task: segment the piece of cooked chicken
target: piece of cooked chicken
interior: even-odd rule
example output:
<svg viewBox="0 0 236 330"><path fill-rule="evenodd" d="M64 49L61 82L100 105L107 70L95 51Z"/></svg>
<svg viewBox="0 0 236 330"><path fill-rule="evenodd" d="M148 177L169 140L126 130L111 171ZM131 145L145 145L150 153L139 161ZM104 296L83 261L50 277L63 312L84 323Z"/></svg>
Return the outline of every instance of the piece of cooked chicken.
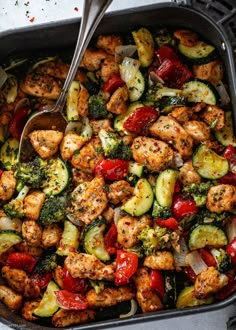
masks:
<svg viewBox="0 0 236 330"><path fill-rule="evenodd" d="M184 29L179 29L174 31L174 37L178 39L180 43L188 47L192 47L195 46L198 40L198 35L194 32L192 30Z"/></svg>
<svg viewBox="0 0 236 330"><path fill-rule="evenodd" d="M29 135L30 141L34 149L39 155L41 158L45 159L50 157L55 154L58 150L58 148L63 138L63 133L59 131L53 130L34 130L36 131L32 131Z"/></svg>
<svg viewBox="0 0 236 330"><path fill-rule="evenodd" d="M38 220L40 213L42 207L45 200L45 195L42 191L38 190L32 190L24 199L24 214L26 218L33 220Z"/></svg>
<svg viewBox="0 0 236 330"><path fill-rule="evenodd" d="M99 120L91 119L90 118L89 123L93 131L94 136L95 135L98 135L99 131L102 129L106 130L104 131L108 131L112 130L112 124L110 119L101 119Z"/></svg>
<svg viewBox="0 0 236 330"><path fill-rule="evenodd" d="M232 185L226 184L219 184L221 185L214 186L209 189L207 196L206 207L210 210L208 211L214 212L219 214L225 211L231 211L235 208L236 204L236 187Z"/></svg>
<svg viewBox="0 0 236 330"><path fill-rule="evenodd" d="M133 192L134 188L130 186L130 185L127 181L123 180L119 180L121 181L116 181L109 185L109 190L107 196L110 203L115 204L115 205L120 203L121 202L125 203L125 201L131 197Z"/></svg>
<svg viewBox="0 0 236 330"><path fill-rule="evenodd" d="M99 35L96 44L97 48L103 49L107 53L113 55L115 55L116 49L116 47L122 45L123 43L122 39L120 36L112 34L113 35Z"/></svg>
<svg viewBox="0 0 236 330"><path fill-rule="evenodd" d="M158 295L155 291L151 289L151 277L146 267L141 267L143 268L139 268L133 277L135 285L137 290L136 297L139 305L143 313L152 312L154 311L163 309L163 305Z"/></svg>
<svg viewBox="0 0 236 330"><path fill-rule="evenodd" d="M151 225L151 219L148 215L144 215L140 217L134 217L127 215L125 215L118 220L117 225L117 242L125 248L129 248L133 246L138 243L138 239L137 237L140 231L144 228L149 225Z"/></svg>
<svg viewBox="0 0 236 330"><path fill-rule="evenodd" d="M218 291L222 288L227 285L229 280L227 276L226 275L221 273L213 267L209 267L198 275L194 284L194 293L195 297L199 299L203 299L207 297L209 295Z"/></svg>
<svg viewBox="0 0 236 330"><path fill-rule="evenodd" d="M156 139L142 136L138 136L140 137L135 138L131 147L133 155L135 161L145 165L149 170L157 172L161 171L167 168L171 163L174 157L174 152L165 142L157 140Z"/></svg>
<svg viewBox="0 0 236 330"><path fill-rule="evenodd" d="M114 280L115 272L115 265L111 264L107 265L103 263L93 255L88 254L84 253L78 253L72 252L65 258L65 266L73 278L87 278L93 280L106 280L110 281Z"/></svg>
<svg viewBox="0 0 236 330"><path fill-rule="evenodd" d="M0 285L0 301L6 305L9 309L13 311L17 311L20 310L22 304L23 298L21 294L17 293L12 289L4 285Z"/></svg>
<svg viewBox="0 0 236 330"><path fill-rule="evenodd" d="M192 120L183 124L183 127L188 134L192 137L195 143L200 143L206 141L210 139L210 127L205 123L201 121L193 120Z"/></svg>
<svg viewBox="0 0 236 330"><path fill-rule="evenodd" d="M192 156L193 139L176 120L170 116L160 116L154 124L153 123L149 129L150 133L150 134L161 139L162 140L173 145L173 146L180 154L183 158L186 158Z"/></svg>
<svg viewBox="0 0 236 330"><path fill-rule="evenodd" d="M97 49L87 48L80 63L80 67L82 67L88 70L89 71L96 71L100 69L102 61L108 56L106 52L100 49L100 50Z"/></svg>
<svg viewBox="0 0 236 330"><path fill-rule="evenodd" d="M201 116L202 120L210 126L212 130L219 130L224 127L225 123L225 114L223 110L218 107L214 105L208 105L205 109L201 114Z"/></svg>
<svg viewBox="0 0 236 330"><path fill-rule="evenodd" d="M62 229L57 223L53 223L49 225L44 227L42 233L42 239L41 237L42 246L45 248L54 247L52 246L57 246L61 238L63 230Z"/></svg>
<svg viewBox="0 0 236 330"><path fill-rule="evenodd" d="M183 124L187 122L192 118L193 114L193 110L190 108L186 106L176 106L171 112L170 116L174 118L178 123L182 125Z"/></svg>
<svg viewBox="0 0 236 330"><path fill-rule="evenodd" d="M28 245L36 247L41 245L42 229L36 221L32 220L24 220L22 224L22 235L24 239L27 243Z"/></svg>
<svg viewBox="0 0 236 330"><path fill-rule="evenodd" d="M186 161L180 169L180 170L178 178L183 185L185 185L193 183L197 183L197 184L201 182L201 178L200 176L195 170L192 164L192 161L190 160Z"/></svg>
<svg viewBox="0 0 236 330"><path fill-rule="evenodd" d="M216 85L222 80L223 76L223 66L220 60L215 60L208 63L199 65L193 65L193 76L199 79L206 80L210 81L213 85Z"/></svg>
<svg viewBox="0 0 236 330"><path fill-rule="evenodd" d="M126 86L121 86L123 87L119 87L112 95L110 99L106 105L108 111L115 114L121 114L127 111L127 103L125 102L129 99L128 90Z"/></svg>
<svg viewBox="0 0 236 330"><path fill-rule="evenodd" d="M62 86L62 82L59 80L53 77L46 74L43 74L39 72L33 71L27 75L23 81L21 81L20 86L21 90L25 93L34 96L44 98L53 99L57 100L59 96L61 91Z"/></svg>
<svg viewBox="0 0 236 330"><path fill-rule="evenodd" d="M146 256L145 260L144 261L144 266L146 266L152 269L165 270L174 270L175 268L174 256L173 255L170 251L159 251L154 255Z"/></svg>
<svg viewBox="0 0 236 330"><path fill-rule="evenodd" d="M12 171L3 171L3 172L0 179L0 200L6 201L10 199L13 195L15 191L16 183L17 181L14 176L14 172Z"/></svg>
<svg viewBox="0 0 236 330"><path fill-rule="evenodd" d="M85 139L83 139L80 135L73 131L68 131L64 136L60 145L60 150L61 156L64 160L68 160L71 159L75 152L75 151L80 150L82 146L86 143Z"/></svg>
<svg viewBox="0 0 236 330"><path fill-rule="evenodd" d="M114 56L108 55L101 64L101 68L100 73L102 79L105 83L113 74L119 75L120 73L119 66L117 62L116 61Z"/></svg>
<svg viewBox="0 0 236 330"><path fill-rule="evenodd" d="M79 184L74 190L71 195L71 204L69 208L68 207L68 212L73 215L73 219L70 220L77 224L83 223L87 225L89 224L99 216L104 211L106 207L108 202L105 190L105 182L102 176L96 176L92 181Z"/></svg>
<svg viewBox="0 0 236 330"><path fill-rule="evenodd" d="M33 314L34 310L37 308L40 302L40 300L30 300L32 301L27 301L25 302L23 307L21 311L21 315L27 320L30 321L34 321L38 319L39 318L34 315Z"/></svg>
<svg viewBox="0 0 236 330"><path fill-rule="evenodd" d="M53 315L52 320L52 324L56 327L66 327L68 326L82 324L87 323L94 320L97 313L93 310L89 310L89 309L81 311L77 310L72 310L60 309Z"/></svg>

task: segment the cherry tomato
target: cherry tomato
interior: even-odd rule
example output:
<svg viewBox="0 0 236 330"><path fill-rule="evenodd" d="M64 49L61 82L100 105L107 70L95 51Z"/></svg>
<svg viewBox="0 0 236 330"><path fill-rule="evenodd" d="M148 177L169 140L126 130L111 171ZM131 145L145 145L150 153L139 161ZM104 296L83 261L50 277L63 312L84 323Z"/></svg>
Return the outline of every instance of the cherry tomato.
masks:
<svg viewBox="0 0 236 330"><path fill-rule="evenodd" d="M9 124L9 131L12 136L17 139L20 140L21 135L24 127L27 121L30 110L28 107L24 107L17 110L13 116Z"/></svg>
<svg viewBox="0 0 236 330"><path fill-rule="evenodd" d="M155 54L158 59L160 63L160 64L164 62L165 59L174 60L179 60L179 58L177 54L175 52L170 46L164 45L156 51Z"/></svg>
<svg viewBox="0 0 236 330"><path fill-rule="evenodd" d="M217 295L215 295L218 300L223 300L227 298L233 294L236 290L236 280L232 280L234 281L228 281L230 282L215 294Z"/></svg>
<svg viewBox="0 0 236 330"><path fill-rule="evenodd" d="M172 210L174 218L178 219L182 219L184 217L192 214L197 213L198 209L194 200L187 199L183 199L181 195L179 194L177 194L173 196Z"/></svg>
<svg viewBox="0 0 236 330"><path fill-rule="evenodd" d="M122 180L128 173L128 162L124 160L116 159L106 159L99 161L95 169L95 175L102 175L105 179L106 180Z"/></svg>
<svg viewBox="0 0 236 330"><path fill-rule="evenodd" d="M197 277L193 270L190 266L185 267L183 268L183 272L188 279L193 283L196 281L196 277Z"/></svg>
<svg viewBox="0 0 236 330"><path fill-rule="evenodd" d="M131 252L127 252L122 250L117 250L116 266L115 283L117 286L122 285L129 283L129 281L132 275L137 271L138 265L138 258L137 254Z"/></svg>
<svg viewBox="0 0 236 330"><path fill-rule="evenodd" d="M109 254L115 254L117 249L117 228L115 224L113 223L107 232L104 236L104 242L106 249L107 250Z"/></svg>
<svg viewBox="0 0 236 330"><path fill-rule="evenodd" d="M87 284L85 279L75 278L72 277L66 268L65 266L62 271L63 277L63 288L68 291L70 291L76 293L83 293L85 292L87 288Z"/></svg>
<svg viewBox="0 0 236 330"><path fill-rule="evenodd" d="M236 264L236 236L228 245L226 248L226 251L230 256L233 263Z"/></svg>
<svg viewBox="0 0 236 330"><path fill-rule="evenodd" d="M151 289L155 290L162 299L164 298L165 293L165 289L164 280L163 276L160 271L156 270L152 270L150 275L151 277Z"/></svg>
<svg viewBox="0 0 236 330"><path fill-rule="evenodd" d="M137 134L147 136L150 125L156 120L158 116L158 112L156 109L149 106L142 106L144 107L137 108L125 121L123 125L125 129L137 133Z"/></svg>
<svg viewBox="0 0 236 330"><path fill-rule="evenodd" d="M41 288L44 289L48 284L52 278L52 273L39 273L33 272L30 278L30 279Z"/></svg>
<svg viewBox="0 0 236 330"><path fill-rule="evenodd" d="M161 219L154 219L154 220L158 226L166 228L173 230L177 230L178 228L178 221L177 223L176 219L172 218L169 218L165 220Z"/></svg>
<svg viewBox="0 0 236 330"><path fill-rule="evenodd" d="M58 290L60 291L55 291L55 293L57 300L58 304L64 309L71 310L85 310L87 307L88 309L88 302L85 297L78 293L73 293L66 290Z"/></svg>
<svg viewBox="0 0 236 330"><path fill-rule="evenodd" d="M236 186L236 174L232 173L233 172L228 172L228 173L219 179L218 180L219 183L224 184L230 184Z"/></svg>
<svg viewBox="0 0 236 330"><path fill-rule="evenodd" d="M224 152L223 155L231 164L236 164L236 148L235 148L231 145L227 146L227 147Z"/></svg>
<svg viewBox="0 0 236 330"><path fill-rule="evenodd" d="M10 254L7 259L7 265L11 267L11 268L15 268L24 270L28 272L32 272L38 260L38 258L32 256L27 253L23 252L14 252Z"/></svg>
<svg viewBox="0 0 236 330"><path fill-rule="evenodd" d="M206 264L209 267L213 266L214 267L218 266L217 265L216 261L212 254L210 252L203 248L202 248L200 249L199 250L200 256L201 256L203 260Z"/></svg>
<svg viewBox="0 0 236 330"><path fill-rule="evenodd" d="M103 91L111 94L118 88L124 85L125 83L121 78L120 76L116 74L112 74L104 84L103 87Z"/></svg>

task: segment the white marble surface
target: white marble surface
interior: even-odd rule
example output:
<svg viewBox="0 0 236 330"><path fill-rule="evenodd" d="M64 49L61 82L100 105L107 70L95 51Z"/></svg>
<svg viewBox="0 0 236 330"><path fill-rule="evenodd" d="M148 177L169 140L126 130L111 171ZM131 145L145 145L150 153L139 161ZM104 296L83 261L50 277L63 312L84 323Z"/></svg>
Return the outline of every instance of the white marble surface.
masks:
<svg viewBox="0 0 236 330"><path fill-rule="evenodd" d="M80 16L82 12L83 0L10 0L0 0L0 32L27 26L57 21L63 19L74 18ZM142 330L147 329L152 330L156 329L167 330L173 329L178 330L187 330L191 329L198 330L226 330L227 328L226 324L229 318L230 317L236 314L236 306L232 305L224 309L209 313L199 314L187 317L173 318L167 320L144 323L137 324L132 326L123 326L122 330ZM163 2L160 0L114 0L108 11L112 11ZM7 330L8 328L1 324L0 325L0 330ZM119 329L118 327L113 329Z"/></svg>

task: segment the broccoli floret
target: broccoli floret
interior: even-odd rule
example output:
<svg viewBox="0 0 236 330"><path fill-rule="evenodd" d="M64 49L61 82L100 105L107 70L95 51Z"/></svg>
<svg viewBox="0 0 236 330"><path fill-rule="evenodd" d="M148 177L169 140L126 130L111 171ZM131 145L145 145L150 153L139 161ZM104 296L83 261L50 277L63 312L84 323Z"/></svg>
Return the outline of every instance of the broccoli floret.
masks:
<svg viewBox="0 0 236 330"><path fill-rule="evenodd" d="M108 112L106 106L106 102L102 95L98 95L91 95L89 99L88 106L89 111L89 115L93 117L93 118L100 119L106 118L108 116Z"/></svg>
<svg viewBox="0 0 236 330"><path fill-rule="evenodd" d="M146 227L142 229L140 233L138 235L138 239L143 242L142 243L145 255L150 255L155 254L156 250L165 248L168 240L168 238L166 235L168 235L168 229L157 226L155 229L149 226L146 226ZM167 240L162 238L165 236L167 239Z"/></svg>
<svg viewBox="0 0 236 330"><path fill-rule="evenodd" d="M153 205L152 216L155 218L167 219L171 217L172 215L172 213L171 208L167 207L164 207L162 206L155 200Z"/></svg>
<svg viewBox="0 0 236 330"><path fill-rule="evenodd" d="M57 266L57 258L55 254L50 254L52 255L48 255L44 258L39 260L36 265L34 271L36 273L42 274L45 273L51 273Z"/></svg>
<svg viewBox="0 0 236 330"><path fill-rule="evenodd" d="M232 265L230 257L225 250L221 248L217 249L215 249L215 248L211 250L211 252L215 259L218 267L219 272L225 273L226 272L232 268Z"/></svg>
<svg viewBox="0 0 236 330"><path fill-rule="evenodd" d="M186 193L192 197L196 203L197 206L200 207L206 204L206 200L208 191L213 184L211 184L213 183L209 181L207 182L202 183L198 184L194 183L187 185L183 187L183 192Z"/></svg>
<svg viewBox="0 0 236 330"><path fill-rule="evenodd" d="M27 186L23 186L16 198L11 200L11 201L3 206L3 209L6 214L11 218L23 218L24 216L24 199L28 192L30 188Z"/></svg>
<svg viewBox="0 0 236 330"><path fill-rule="evenodd" d="M105 156L110 158L114 158L126 160L130 160L132 156L132 152L129 146L125 145L121 139L116 133L112 132L104 131L106 130L102 129L99 132L99 137L101 141L103 150Z"/></svg>
<svg viewBox="0 0 236 330"><path fill-rule="evenodd" d="M19 180L24 184L31 186L33 188L40 188L44 179L46 178L46 172L44 168L45 167L41 167L40 160L37 156L32 162L26 163L17 163L14 168L14 174L15 178Z"/></svg>
<svg viewBox="0 0 236 330"><path fill-rule="evenodd" d="M142 244L139 244L139 243L129 248L125 249L127 252L131 252L137 254L139 258L141 258L144 256L144 252L143 249Z"/></svg>
<svg viewBox="0 0 236 330"><path fill-rule="evenodd" d="M45 201L41 210L39 218L39 222L43 224L50 224L55 222L59 222L65 219L66 210L67 200L65 196L49 196Z"/></svg>
<svg viewBox="0 0 236 330"><path fill-rule="evenodd" d="M87 74L88 80L85 82L83 84L88 91L90 95L94 95L99 93L100 88L100 84L98 79L97 78L95 73L93 72L87 72Z"/></svg>
<svg viewBox="0 0 236 330"><path fill-rule="evenodd" d="M212 212L205 208L202 208L198 213L196 217L196 222L200 224L203 223L220 223L229 219L230 219L231 215L230 213L225 211L220 214L219 214Z"/></svg>

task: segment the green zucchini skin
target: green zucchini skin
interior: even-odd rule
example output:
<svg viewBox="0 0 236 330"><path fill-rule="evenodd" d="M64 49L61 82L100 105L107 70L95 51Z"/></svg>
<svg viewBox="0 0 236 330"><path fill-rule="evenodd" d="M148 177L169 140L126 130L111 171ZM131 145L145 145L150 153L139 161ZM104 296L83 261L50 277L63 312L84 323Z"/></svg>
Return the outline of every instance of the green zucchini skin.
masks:
<svg viewBox="0 0 236 330"><path fill-rule="evenodd" d="M185 97L177 96L175 97L169 97L163 101L160 105L160 111L165 114L166 114L170 113L173 109L174 107L179 106L184 106L188 103L186 98Z"/></svg>
<svg viewBox="0 0 236 330"><path fill-rule="evenodd" d="M110 260L110 256L106 249L105 248L103 234L106 228L106 221L102 218L94 221L89 225L88 225L84 231L82 240L83 244L83 247L86 252L95 256L100 260L105 262Z"/></svg>
<svg viewBox="0 0 236 330"><path fill-rule="evenodd" d="M17 162L17 157L19 146L19 142L16 138L10 137L4 142L0 150L0 160L6 170L11 170L13 165L15 165Z"/></svg>
<svg viewBox="0 0 236 330"><path fill-rule="evenodd" d="M172 199L174 191L175 184L178 177L179 172L176 170L171 169L167 169L163 171L162 171L157 178L156 182L155 191L156 199L160 206L165 207L171 207L172 203Z"/></svg>
<svg viewBox="0 0 236 330"><path fill-rule="evenodd" d="M59 290L59 288L57 284L53 281L51 280L48 285L46 290L43 295L42 299L40 302L39 306L33 311L33 315L40 317L50 317L59 309L59 305L57 303L56 294L55 296L54 292Z"/></svg>
<svg viewBox="0 0 236 330"><path fill-rule="evenodd" d="M232 121L232 113L231 111L227 111L226 113L225 111L225 125L222 129L215 131L215 137L219 143L226 147L229 145L231 145L234 147L236 147L236 140L234 136Z"/></svg>
<svg viewBox="0 0 236 330"><path fill-rule="evenodd" d="M179 51L184 58L193 64L199 65L204 64L206 64L218 58L218 53L215 47L206 43L202 41L198 41L195 46L189 47L179 43L178 48Z"/></svg>
<svg viewBox="0 0 236 330"><path fill-rule="evenodd" d="M13 230L3 230L1 231L0 232L0 254L4 253L5 252L11 247L16 244L20 243L22 241L22 237L20 233L20 232Z"/></svg>
<svg viewBox="0 0 236 330"><path fill-rule="evenodd" d="M207 104L214 105L216 105L219 101L219 96L217 91L213 85L209 82L205 80L197 79L197 78L189 81L183 85L183 95L187 98L189 102L195 102L193 103L203 102Z"/></svg>
<svg viewBox="0 0 236 330"><path fill-rule="evenodd" d="M214 302L214 300L213 296L210 296L204 299L199 299L195 298L194 293L194 286L188 286L190 287L185 287L179 294L177 298L176 304L176 308L180 309L188 307L191 307L203 305L210 304Z"/></svg>

